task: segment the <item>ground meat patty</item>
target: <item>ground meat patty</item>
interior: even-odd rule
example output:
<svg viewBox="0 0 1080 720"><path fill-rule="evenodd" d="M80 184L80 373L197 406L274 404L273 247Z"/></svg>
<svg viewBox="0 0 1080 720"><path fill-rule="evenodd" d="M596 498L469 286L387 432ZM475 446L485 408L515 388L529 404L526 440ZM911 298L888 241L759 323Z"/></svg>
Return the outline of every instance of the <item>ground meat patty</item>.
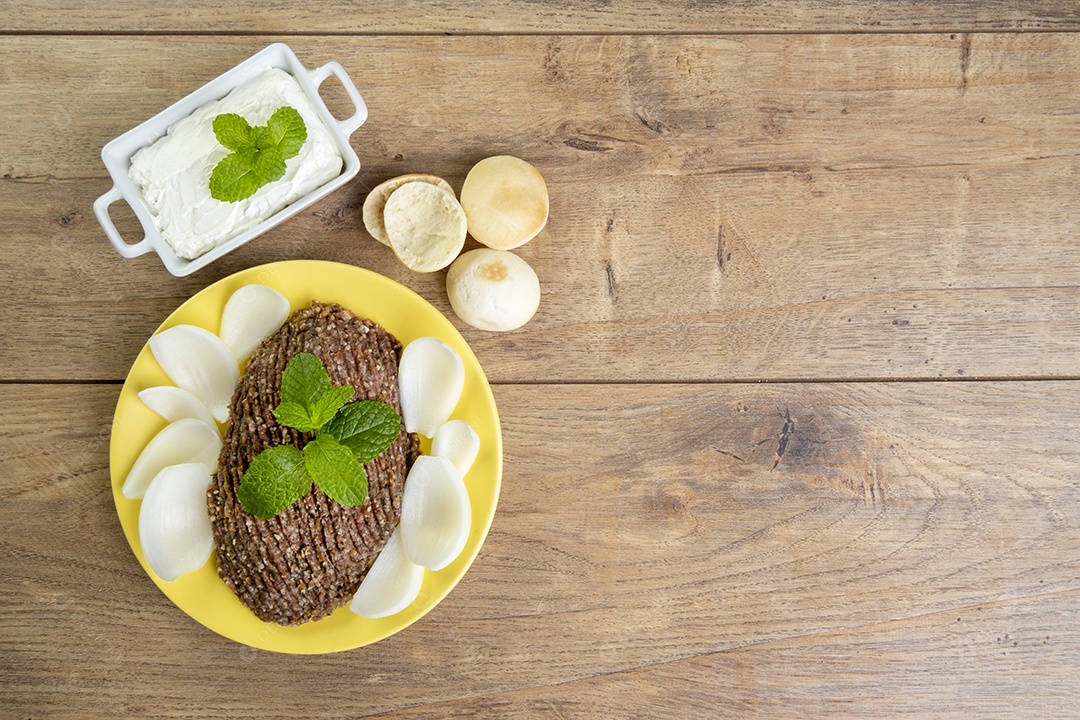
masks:
<svg viewBox="0 0 1080 720"><path fill-rule="evenodd" d="M401 344L380 326L360 318L337 305L315 303L299 312L255 351L235 391L217 471L207 497L216 546L218 575L260 619L289 626L324 617L348 601L399 521L404 478L418 453L417 438L403 431L382 456L365 465L370 491L365 505L346 509L315 488L274 519L262 520L244 511L235 494L249 463L265 448L288 443L300 447L311 437L277 424L271 411L279 404L281 376L289 360L299 352L313 353L324 363L334 385L352 385L356 390L355 400L380 400L400 411L397 381Z"/></svg>

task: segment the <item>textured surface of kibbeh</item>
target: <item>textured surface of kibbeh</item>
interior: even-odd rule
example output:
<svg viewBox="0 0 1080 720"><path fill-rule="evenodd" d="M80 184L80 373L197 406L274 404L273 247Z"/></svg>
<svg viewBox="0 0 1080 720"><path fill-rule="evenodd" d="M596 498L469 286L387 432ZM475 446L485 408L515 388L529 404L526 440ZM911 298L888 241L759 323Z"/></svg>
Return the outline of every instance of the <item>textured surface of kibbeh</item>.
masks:
<svg viewBox="0 0 1080 720"><path fill-rule="evenodd" d="M256 350L236 389L218 468L207 497L217 550L218 573L239 599L261 619L291 626L325 617L348 601L398 523L403 486L409 468L418 453L418 439L403 430L387 451L365 466L369 487L368 500L361 506L347 508L330 499L316 486L284 512L268 521L253 516L240 505L236 493L247 466L264 449L285 443L300 447L310 436L276 423L272 412L280 401L281 376L289 360L299 352L312 353L322 361L334 385L351 385L357 390L353 400L376 400L388 403L400 414L397 378L401 344L380 326L358 317L338 305L323 305L317 301L297 312Z"/></svg>

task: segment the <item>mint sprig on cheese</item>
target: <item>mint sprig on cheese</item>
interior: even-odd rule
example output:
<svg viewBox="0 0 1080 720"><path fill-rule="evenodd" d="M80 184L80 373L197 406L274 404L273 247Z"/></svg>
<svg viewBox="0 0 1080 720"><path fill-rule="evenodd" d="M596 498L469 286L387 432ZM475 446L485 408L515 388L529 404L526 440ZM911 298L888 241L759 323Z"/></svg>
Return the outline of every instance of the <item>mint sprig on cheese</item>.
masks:
<svg viewBox="0 0 1080 720"><path fill-rule="evenodd" d="M252 196L261 187L282 177L286 169L286 161L297 155L307 138L306 126L300 113L292 107L284 106L274 112L265 125L252 127L242 116L232 113L219 114L213 121L214 133L220 143L232 152L224 157L211 172L209 187L212 197L223 202L236 202Z"/></svg>

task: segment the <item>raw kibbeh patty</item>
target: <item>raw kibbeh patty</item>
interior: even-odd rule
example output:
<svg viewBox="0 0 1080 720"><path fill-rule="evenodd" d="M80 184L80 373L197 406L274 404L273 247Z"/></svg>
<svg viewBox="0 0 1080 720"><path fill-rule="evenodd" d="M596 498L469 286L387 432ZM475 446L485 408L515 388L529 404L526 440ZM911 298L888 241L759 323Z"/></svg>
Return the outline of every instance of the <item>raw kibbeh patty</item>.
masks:
<svg viewBox="0 0 1080 720"><path fill-rule="evenodd" d="M309 308L298 311L256 349L236 389L216 474L207 496L216 547L218 575L261 620L293 626L324 617L348 602L398 523L405 476L419 452L417 438L403 430L386 452L364 466L370 492L363 506L343 507L315 487L289 508L271 520L262 520L245 511L237 498L238 486L250 462L264 449L285 444L301 447L311 436L276 423L272 410L279 404L282 373L291 357L302 352L312 353L324 363L333 385L352 385L356 391L353 401L376 400L388 403L400 414L397 374L402 345L384 329L335 304L324 305L315 300Z"/></svg>

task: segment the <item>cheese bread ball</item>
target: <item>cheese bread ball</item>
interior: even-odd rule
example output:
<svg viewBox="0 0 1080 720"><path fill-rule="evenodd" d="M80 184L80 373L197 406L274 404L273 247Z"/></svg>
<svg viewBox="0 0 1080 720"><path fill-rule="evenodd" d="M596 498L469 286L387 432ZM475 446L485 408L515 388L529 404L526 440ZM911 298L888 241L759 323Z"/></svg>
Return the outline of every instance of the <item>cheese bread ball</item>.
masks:
<svg viewBox="0 0 1080 720"><path fill-rule="evenodd" d="M449 192L453 192L452 187L442 178L428 174L407 174L388 179L371 190L365 200L363 207L363 220L365 227L374 238L384 245L390 246L390 240L386 232L383 216L385 205L391 194L406 183L413 182L423 182L435 185Z"/></svg>
<svg viewBox="0 0 1080 720"><path fill-rule="evenodd" d="M496 156L483 159L470 170L462 187L460 200L468 220L468 232L480 243L494 249L508 250L521 246L537 235L547 222L549 206L548 192L543 178L537 169L523 160L510 156Z"/></svg>
<svg viewBox="0 0 1080 720"><path fill-rule="evenodd" d="M450 266L447 277L447 292L453 310L463 321L476 328L493 331L508 331L521 327L531 319L537 310L540 302L540 287L536 273L527 262L509 251L481 248L464 253Z"/></svg>
<svg viewBox="0 0 1080 720"><path fill-rule="evenodd" d="M383 218L392 249L406 266L417 272L433 272L449 266L462 250L466 236L466 218L462 208L452 193L432 184L421 182L409 182L394 191L386 202Z"/></svg>

